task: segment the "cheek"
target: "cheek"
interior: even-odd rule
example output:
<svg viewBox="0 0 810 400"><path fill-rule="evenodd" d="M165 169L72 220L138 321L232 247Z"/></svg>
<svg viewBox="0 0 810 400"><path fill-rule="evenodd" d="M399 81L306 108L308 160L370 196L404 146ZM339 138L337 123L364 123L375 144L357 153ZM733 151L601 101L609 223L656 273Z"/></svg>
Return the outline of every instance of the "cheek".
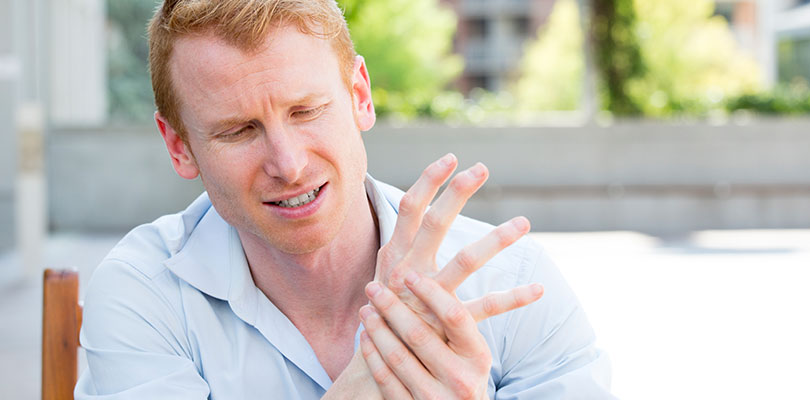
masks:
<svg viewBox="0 0 810 400"><path fill-rule="evenodd" d="M224 197L231 198L235 197L237 193L241 193L249 190L250 186L251 178L255 173L255 157L248 152L240 151L226 151L220 150L209 153L207 157L199 161L200 170L200 174L206 190L218 192L219 196Z"/></svg>

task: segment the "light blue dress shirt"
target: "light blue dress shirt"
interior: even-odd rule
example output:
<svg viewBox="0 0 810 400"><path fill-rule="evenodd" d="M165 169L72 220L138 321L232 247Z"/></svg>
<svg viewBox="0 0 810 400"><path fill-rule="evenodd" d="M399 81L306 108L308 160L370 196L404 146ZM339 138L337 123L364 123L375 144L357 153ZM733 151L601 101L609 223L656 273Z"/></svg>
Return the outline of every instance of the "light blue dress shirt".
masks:
<svg viewBox="0 0 810 400"><path fill-rule="evenodd" d="M254 285L237 231L226 223L212 206L207 194L203 194L181 213L163 217L134 229L113 249L96 270L86 291L81 341L89 362L75 389L76 399L319 399L332 383L305 338L281 311ZM488 395L494 399L613 399L609 392L609 366L606 356L594 347L594 334L577 299L542 250L526 236L486 264L458 288L457 295L464 300L534 282L543 283L546 295L535 304L482 321L478 326L493 353ZM402 191L367 177L366 189L378 217L382 244L390 240ZM493 226L460 216L451 228L437 255L438 265L445 265L462 247L484 236Z"/></svg>

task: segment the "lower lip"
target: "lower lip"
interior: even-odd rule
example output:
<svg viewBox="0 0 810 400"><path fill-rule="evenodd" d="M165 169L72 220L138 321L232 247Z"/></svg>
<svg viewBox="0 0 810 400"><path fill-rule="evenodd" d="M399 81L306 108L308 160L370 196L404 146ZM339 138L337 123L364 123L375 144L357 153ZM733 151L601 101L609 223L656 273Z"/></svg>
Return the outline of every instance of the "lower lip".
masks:
<svg viewBox="0 0 810 400"><path fill-rule="evenodd" d="M319 191L318 194L314 200L302 206L294 207L284 207L270 203L265 203L271 210L279 216L286 219L300 219L308 217L316 213L322 204L328 191L328 183L322 186Z"/></svg>

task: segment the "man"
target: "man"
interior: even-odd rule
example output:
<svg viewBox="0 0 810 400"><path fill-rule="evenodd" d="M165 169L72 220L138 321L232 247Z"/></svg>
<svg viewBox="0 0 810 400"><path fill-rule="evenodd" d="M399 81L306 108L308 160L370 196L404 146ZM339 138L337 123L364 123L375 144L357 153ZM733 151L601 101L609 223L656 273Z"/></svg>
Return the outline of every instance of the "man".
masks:
<svg viewBox="0 0 810 400"><path fill-rule="evenodd" d="M575 298L541 251L523 236L530 229L525 218L516 218L496 228L457 215L466 201L486 181L487 169L480 163L457 175L426 213L427 206L458 164L451 153L429 166L406 195L368 176L361 134L376 122L365 61L355 54L342 15L332 0L167 0L157 11L149 27L150 65L157 107L156 120L177 173L188 180L200 176L207 191L180 214L166 216L130 232L100 264L87 290L81 339L89 365L76 387L76 398L134 399L377 398L607 398L607 361L593 346L594 337Z"/></svg>

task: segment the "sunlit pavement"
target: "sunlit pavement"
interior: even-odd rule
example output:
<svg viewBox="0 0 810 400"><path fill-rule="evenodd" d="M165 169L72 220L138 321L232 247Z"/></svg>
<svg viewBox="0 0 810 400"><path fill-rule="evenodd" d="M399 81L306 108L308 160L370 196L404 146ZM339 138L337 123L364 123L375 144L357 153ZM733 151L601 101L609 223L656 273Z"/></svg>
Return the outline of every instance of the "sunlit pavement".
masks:
<svg viewBox="0 0 810 400"><path fill-rule="evenodd" d="M787 231L706 231L678 239L664 240L632 232L568 233L537 233L532 235L546 248L580 298L597 333L600 346L609 353L613 366L613 389L618 398L644 400L693 399L810 399L810 318L810 230ZM35 399L39 397L41 291L38 273L20 281L17 255L10 253L0 255L0 399ZM92 270L121 235L99 236L60 234L49 238L43 253L43 264L56 267L79 267L84 287Z"/></svg>
<svg viewBox="0 0 810 400"><path fill-rule="evenodd" d="M622 399L810 399L810 289L810 230L798 231L721 231L699 232L681 240L661 241L655 238L628 232L561 234L534 234L535 238L545 246L579 296L597 333L600 346L608 351L613 362L613 392Z"/></svg>

